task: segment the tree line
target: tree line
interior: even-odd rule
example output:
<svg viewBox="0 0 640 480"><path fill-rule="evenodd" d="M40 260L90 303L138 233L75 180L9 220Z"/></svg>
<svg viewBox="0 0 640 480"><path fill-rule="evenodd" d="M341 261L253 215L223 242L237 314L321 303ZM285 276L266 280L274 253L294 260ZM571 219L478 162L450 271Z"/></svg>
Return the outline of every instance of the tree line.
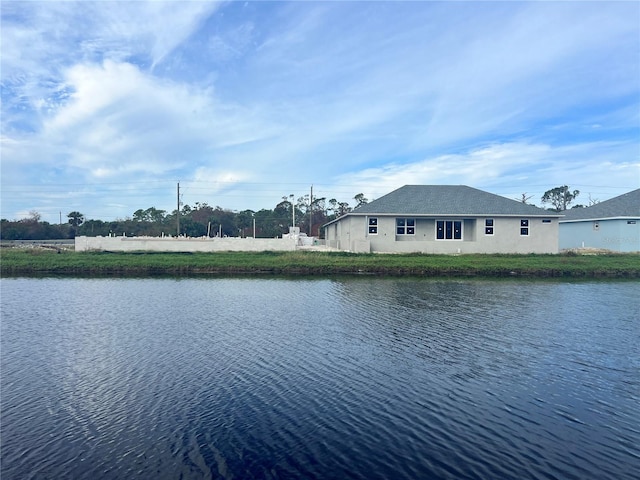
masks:
<svg viewBox="0 0 640 480"><path fill-rule="evenodd" d="M183 205L180 211L176 210L169 212L152 207L136 210L130 218L107 221L88 219L80 212L74 211L67 214L68 222L64 224L52 224L42 221L39 212L32 211L27 218L15 221L0 220L0 240L11 240L72 239L78 236L107 236L112 235L143 236L182 235L191 237L222 236L272 238L288 233L290 225L294 225L307 235L323 238L322 225L368 202L363 193L353 196L355 203L353 208L346 202L340 202L335 199L317 198L310 199L308 194L298 198L294 203L294 195L283 196L280 202L272 209L234 211L197 202L193 206ZM559 213L569 208L580 192L565 185L547 190L541 198L541 203L552 206L548 209ZM521 201L526 204L531 197L523 193ZM590 198L589 205L599 202ZM573 208L584 207L576 204Z"/></svg>
<svg viewBox="0 0 640 480"><path fill-rule="evenodd" d="M283 196L281 201L272 209L234 211L217 206L213 207L205 203L197 202L193 205L184 204L180 210L170 212L152 207L137 210L129 217L112 221L105 221L86 218L81 212L75 211L68 213L66 224L51 224L41 220L41 215L33 210L27 218L12 221L5 219L0 220L0 240L11 240L73 239L77 236L107 236L111 235L142 236L174 236L181 235L191 237L214 236L231 236L267 238L278 237L289 232L289 227L294 224L300 231L319 238L323 233L320 226L369 202L361 192L354 197L355 204L352 208L348 202L341 202L335 199L314 198L310 201L308 194L298 198L294 203L294 195Z"/></svg>

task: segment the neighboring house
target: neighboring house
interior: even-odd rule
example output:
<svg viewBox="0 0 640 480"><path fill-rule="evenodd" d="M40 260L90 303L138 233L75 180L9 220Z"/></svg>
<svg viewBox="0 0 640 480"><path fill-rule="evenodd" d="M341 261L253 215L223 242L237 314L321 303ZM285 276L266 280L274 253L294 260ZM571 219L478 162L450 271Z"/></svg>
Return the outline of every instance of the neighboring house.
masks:
<svg viewBox="0 0 640 480"><path fill-rule="evenodd" d="M604 249L621 252L640 252L640 189L638 189L589 207L571 209L564 212L565 216L560 222L560 249L585 248L591 248Z"/></svg>
<svg viewBox="0 0 640 480"><path fill-rule="evenodd" d="M356 252L384 252L388 253L415 252L440 254L461 253L558 253L558 219L563 215L466 186L432 185L406 185L324 225L326 242L329 247Z"/></svg>

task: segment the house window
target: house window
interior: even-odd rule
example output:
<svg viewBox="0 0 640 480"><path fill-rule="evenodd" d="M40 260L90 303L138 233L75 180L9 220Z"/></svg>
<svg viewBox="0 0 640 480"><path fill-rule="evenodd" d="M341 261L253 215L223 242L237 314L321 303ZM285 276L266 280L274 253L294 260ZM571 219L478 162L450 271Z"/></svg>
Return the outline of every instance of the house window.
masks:
<svg viewBox="0 0 640 480"><path fill-rule="evenodd" d="M462 240L462 221L437 221L436 236L436 240Z"/></svg>
<svg viewBox="0 0 640 480"><path fill-rule="evenodd" d="M396 235L415 235L415 219L409 218L396 218Z"/></svg>
<svg viewBox="0 0 640 480"><path fill-rule="evenodd" d="M528 236L529 234L529 220L527 219L521 219L520 224L520 235L523 236Z"/></svg>
<svg viewBox="0 0 640 480"><path fill-rule="evenodd" d="M634 220L631 220L627 221L627 224L630 225L635 225L636 223L636 221Z"/></svg>
<svg viewBox="0 0 640 480"><path fill-rule="evenodd" d="M549 224L551 223L551 219L543 219L542 222L544 224Z"/></svg>
<svg viewBox="0 0 640 480"><path fill-rule="evenodd" d="M368 233L372 235L377 235L378 231L378 226L377 228L378 220L376 217L369 217L368 222Z"/></svg>
<svg viewBox="0 0 640 480"><path fill-rule="evenodd" d="M493 235L494 233L494 220L492 219L485 219L485 235Z"/></svg>

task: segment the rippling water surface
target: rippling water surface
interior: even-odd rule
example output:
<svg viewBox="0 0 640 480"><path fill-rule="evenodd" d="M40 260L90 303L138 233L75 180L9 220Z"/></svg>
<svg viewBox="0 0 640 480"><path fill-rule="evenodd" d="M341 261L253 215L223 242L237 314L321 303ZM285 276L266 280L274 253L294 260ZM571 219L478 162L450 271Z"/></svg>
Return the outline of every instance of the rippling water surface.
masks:
<svg viewBox="0 0 640 480"><path fill-rule="evenodd" d="M423 280L367 278L336 280L230 279L1 279L1 479L201 479L212 478L495 479L637 479L640 466L640 291L638 282L583 283Z"/></svg>

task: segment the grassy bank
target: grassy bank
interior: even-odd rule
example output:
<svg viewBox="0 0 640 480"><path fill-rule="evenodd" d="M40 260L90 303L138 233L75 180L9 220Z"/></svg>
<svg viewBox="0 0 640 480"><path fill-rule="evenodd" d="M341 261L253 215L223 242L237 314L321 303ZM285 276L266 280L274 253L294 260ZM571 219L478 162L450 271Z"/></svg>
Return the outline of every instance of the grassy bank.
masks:
<svg viewBox="0 0 640 480"><path fill-rule="evenodd" d="M396 255L372 254L354 254L339 252L265 252L171 253L123 253L58 251L49 249L23 249L3 248L0 253L1 272L3 276L18 275L102 275L115 276L237 274L327 275L334 274L356 274L436 276L497 276L603 278L640 278L640 254L583 255L425 255L416 254Z"/></svg>

